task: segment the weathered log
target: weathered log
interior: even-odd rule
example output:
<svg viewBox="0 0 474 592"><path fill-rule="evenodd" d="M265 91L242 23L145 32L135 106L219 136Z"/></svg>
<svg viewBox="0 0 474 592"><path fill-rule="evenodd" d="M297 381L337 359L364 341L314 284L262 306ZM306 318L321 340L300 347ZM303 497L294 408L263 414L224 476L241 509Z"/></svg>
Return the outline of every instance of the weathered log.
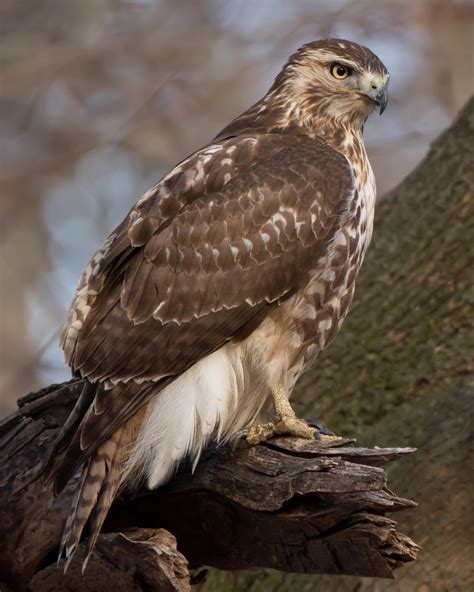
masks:
<svg viewBox="0 0 474 592"><path fill-rule="evenodd" d="M381 466L414 450L409 448L370 449L355 447L353 441L342 439L332 443L279 438L252 448L242 439L234 448L215 448L207 451L193 475L185 466L168 485L156 491L126 492L114 503L84 578L80 574L81 552L73 562L66 579L62 579L63 564L55 566L62 526L69 511L73 482L56 498L43 480L42 472L56 435L82 388L79 380L53 386L19 400L19 411L0 422L0 580L15 590L29 589L35 592L64 589L71 590L188 590L191 580L186 565L186 559L192 568L204 565L230 570L254 567L271 567L279 570L304 573L352 574L392 578L394 568L416 558L418 546L396 530L396 523L384 514L414 507L415 503L396 496L386 486L386 475Z"/></svg>
<svg viewBox="0 0 474 592"><path fill-rule="evenodd" d="M144 590L151 592L189 592L191 587L186 558L176 550L176 539L167 530L135 529L131 532L116 534L100 534L96 547L83 575L81 565L84 554L83 543L65 575L63 571L63 562L58 566L52 564L34 575L28 586L28 592L55 592L63 590L70 592L96 592L100 591L127 592L140 592Z"/></svg>

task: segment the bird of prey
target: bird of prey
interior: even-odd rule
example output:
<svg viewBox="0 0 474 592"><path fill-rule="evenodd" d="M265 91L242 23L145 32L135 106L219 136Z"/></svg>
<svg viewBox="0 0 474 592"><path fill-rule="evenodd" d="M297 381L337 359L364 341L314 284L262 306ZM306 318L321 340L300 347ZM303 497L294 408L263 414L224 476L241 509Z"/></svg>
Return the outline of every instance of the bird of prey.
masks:
<svg viewBox="0 0 474 592"><path fill-rule="evenodd" d="M85 558L89 556L118 487L135 487L144 482L152 489L165 482L185 456L195 463L209 439L226 443L247 427L250 445L279 434L314 438L314 428L295 416L288 399L297 380L338 332L352 302L356 279L372 235L376 183L363 143L364 122L375 108L386 109L389 72L378 57L367 48L342 39L325 39L303 45L287 62L264 97L224 128L210 143L183 160L140 199L94 255L84 271L71 306L61 340L67 364L84 380L84 388L58 439L46 473L59 492L72 477L76 477L76 495L64 530L60 554L72 557L87 521L91 520Z"/></svg>

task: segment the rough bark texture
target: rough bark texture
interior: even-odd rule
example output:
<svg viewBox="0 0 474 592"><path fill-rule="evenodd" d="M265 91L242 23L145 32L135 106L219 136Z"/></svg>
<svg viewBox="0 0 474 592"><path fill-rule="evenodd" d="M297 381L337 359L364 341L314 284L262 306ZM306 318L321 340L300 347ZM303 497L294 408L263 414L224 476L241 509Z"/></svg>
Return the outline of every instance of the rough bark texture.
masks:
<svg viewBox="0 0 474 592"><path fill-rule="evenodd" d="M176 550L176 540L167 530L135 529L130 532L99 535L96 550L90 559L84 574L80 573L84 549L80 549L65 575L63 571L63 562L58 566L54 563L38 571L29 582L29 592L107 592L191 592L191 587L187 561L185 557Z"/></svg>
<svg viewBox="0 0 474 592"><path fill-rule="evenodd" d="M424 161L378 205L373 240L357 286L355 303L338 338L319 358L314 368L300 383L295 397L300 415L317 417L337 432L357 438L361 445L408 445L418 447L418 452L395 464L389 472L391 486L420 503L417 511L404 513L399 521L405 531L422 546L418 561L399 569L395 580L369 580L352 577L291 575L268 571L234 574L212 573L200 592L312 592L316 590L336 592L463 592L474 589L474 522L472 518L473 460L473 307L472 272L474 260L474 102L471 98L451 128L436 141Z"/></svg>
<svg viewBox="0 0 474 592"><path fill-rule="evenodd" d="M157 491L129 492L116 501L109 515L85 576L81 576L82 550L73 561L65 579L62 574L64 561L57 568L55 562L62 526L71 504L72 483L56 500L42 478L42 470L57 433L80 391L81 382L72 382L46 388L19 401L19 411L0 423L2 454L0 461L0 540L4 541L0 553L0 580L17 590L27 589L33 592L98 590L107 591L135 590L183 592L190 589L189 566L209 565L225 570L268 567L289 572L353 574L375 577L393 577L393 569L416 558L418 547L407 537L397 531L395 522L384 514L413 507L414 503L398 497L386 488L386 474L381 466L414 450L409 448L357 448L352 441L342 439L332 443L277 438L263 445L250 448L243 438L233 449L210 449L192 475L186 467L165 487Z"/></svg>

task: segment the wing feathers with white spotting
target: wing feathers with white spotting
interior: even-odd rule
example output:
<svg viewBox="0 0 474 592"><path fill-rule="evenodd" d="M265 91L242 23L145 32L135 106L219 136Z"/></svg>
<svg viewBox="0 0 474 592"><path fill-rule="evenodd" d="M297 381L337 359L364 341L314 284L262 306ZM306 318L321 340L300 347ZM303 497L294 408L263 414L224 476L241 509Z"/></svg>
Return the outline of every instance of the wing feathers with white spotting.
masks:
<svg viewBox="0 0 474 592"><path fill-rule="evenodd" d="M325 145L308 140L282 138L280 146L276 135L259 146L259 138L234 138L232 156L238 156L240 144L250 155L227 183L214 191L207 190L212 184L195 171L219 169L216 159L222 159L222 147L211 153L200 151L200 162L190 159L192 172L188 172L186 162L178 166L180 176L193 179L202 193L192 199L185 183L175 180L164 193L165 184L142 199L110 239L105 251L86 273L72 309L63 340L66 356L72 367L90 380L114 383L139 382L110 390L101 389L95 405L101 408L100 414L90 412L81 425L81 447L95 445L130 417L160 386L230 340L249 335L277 303L305 285L309 271L323 253L336 230L338 218L353 195L352 179L347 159ZM131 241L129 232L151 213L155 220ZM187 197L172 194L178 184L181 192L188 192ZM154 390L145 388L148 381L154 381ZM87 286L95 289L87 295ZM256 162L251 161L252 149Z"/></svg>
<svg viewBox="0 0 474 592"><path fill-rule="evenodd" d="M351 193L351 177L344 158L326 147L307 141L290 146L227 183L220 191L199 198L185 207L163 230L155 232L144 246L135 250L118 269L112 268L83 322L71 360L73 367L92 379L125 380L131 378L155 379L182 371L233 336L253 313L246 308L272 303L303 285L310 267L322 253L332 236L337 218ZM123 357L129 344L134 346L133 371L124 372ZM208 336L219 329L222 317L226 329L219 340ZM197 359L188 355L187 347L198 340ZM171 348L173 360L170 367L162 351L165 345ZM193 335L204 330L208 334L204 340Z"/></svg>

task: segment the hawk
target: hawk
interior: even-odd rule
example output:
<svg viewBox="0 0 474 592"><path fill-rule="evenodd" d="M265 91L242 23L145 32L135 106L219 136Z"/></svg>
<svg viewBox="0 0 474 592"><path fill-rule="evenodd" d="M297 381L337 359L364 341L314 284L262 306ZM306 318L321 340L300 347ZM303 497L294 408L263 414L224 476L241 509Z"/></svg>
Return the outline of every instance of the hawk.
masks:
<svg viewBox="0 0 474 592"><path fill-rule="evenodd" d="M46 473L59 492L72 477L77 479L75 500L64 529L60 553L72 558L86 523L91 520L85 559L89 556L118 487L135 487L144 481L154 489L167 480L185 456L195 462L210 439L226 443L247 427L249 444L255 444L279 433L314 438L314 429L296 417L288 401L297 379L338 332L352 302L356 279L372 235L376 183L363 143L364 122L374 108L386 109L388 72L379 58L367 48L342 39L325 39L303 45L287 62L264 97L224 128L210 143L183 160L141 198L93 256L81 278L60 340L66 362L84 382L83 390L59 436Z"/></svg>

